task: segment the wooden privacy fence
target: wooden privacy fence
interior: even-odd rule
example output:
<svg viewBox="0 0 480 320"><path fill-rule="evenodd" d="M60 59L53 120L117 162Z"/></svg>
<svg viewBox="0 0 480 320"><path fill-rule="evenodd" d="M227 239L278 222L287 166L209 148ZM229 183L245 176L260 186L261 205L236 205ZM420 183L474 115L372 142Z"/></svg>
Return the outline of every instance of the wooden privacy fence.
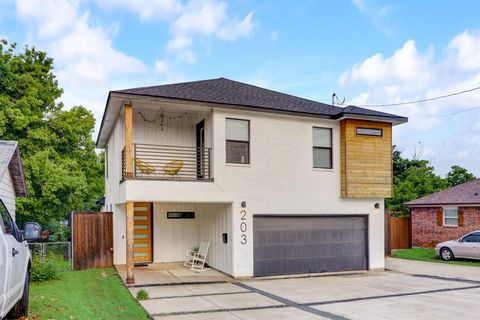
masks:
<svg viewBox="0 0 480 320"><path fill-rule="evenodd" d="M103 268L113 266L113 239L112 216L112 212L72 212L72 250L73 270L80 270L92 268Z"/></svg>
<svg viewBox="0 0 480 320"><path fill-rule="evenodd" d="M411 239L412 239L411 230L411 217L392 217L390 211L386 210L385 213L385 254L390 256L391 250L398 249L402 249L411 248L412 244Z"/></svg>

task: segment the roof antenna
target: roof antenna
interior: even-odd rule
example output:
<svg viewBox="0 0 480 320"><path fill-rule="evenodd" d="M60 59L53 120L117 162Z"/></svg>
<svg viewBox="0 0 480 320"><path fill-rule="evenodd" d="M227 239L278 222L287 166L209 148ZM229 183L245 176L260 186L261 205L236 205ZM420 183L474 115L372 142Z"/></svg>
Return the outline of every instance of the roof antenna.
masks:
<svg viewBox="0 0 480 320"><path fill-rule="evenodd" d="M337 95L335 94L337 93L333 93L332 96L332 106L335 106L335 104L339 105L343 105L345 101L345 97L343 97L342 101L340 101Z"/></svg>

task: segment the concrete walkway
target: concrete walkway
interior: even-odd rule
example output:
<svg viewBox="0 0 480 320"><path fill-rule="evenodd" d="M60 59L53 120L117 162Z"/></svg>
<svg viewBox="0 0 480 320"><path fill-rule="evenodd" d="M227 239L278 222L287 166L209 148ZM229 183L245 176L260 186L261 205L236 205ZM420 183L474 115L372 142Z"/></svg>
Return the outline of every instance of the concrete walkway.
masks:
<svg viewBox="0 0 480 320"><path fill-rule="evenodd" d="M387 268L392 271L340 275L292 277L232 282L162 285L141 287L149 293L150 299L140 302L153 319L184 320L209 319L336 319L349 319L477 319L480 312L480 268L459 266L395 259L387 259ZM140 288L129 288L134 296Z"/></svg>

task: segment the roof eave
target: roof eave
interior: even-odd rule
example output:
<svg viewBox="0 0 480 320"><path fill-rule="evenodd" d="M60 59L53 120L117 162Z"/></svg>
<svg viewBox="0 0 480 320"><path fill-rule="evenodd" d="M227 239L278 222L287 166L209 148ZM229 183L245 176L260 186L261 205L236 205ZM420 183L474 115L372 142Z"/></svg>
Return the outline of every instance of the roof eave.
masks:
<svg viewBox="0 0 480 320"><path fill-rule="evenodd" d="M333 117L338 120L349 119L370 120L375 121L392 123L392 125L397 125L405 123L409 122L407 117L395 116L383 116L377 115L379 116L369 115L362 115L354 113L343 112Z"/></svg>
<svg viewBox="0 0 480 320"><path fill-rule="evenodd" d="M18 158L18 162L20 177L21 184L19 192L17 192L17 196L26 197L28 197L28 191L27 187L26 182L24 171L23 163L20 150L18 146L18 144L15 153Z"/></svg>
<svg viewBox="0 0 480 320"><path fill-rule="evenodd" d="M107 113L110 100L112 92L115 92L113 91L109 91L108 97L106 103L103 114L100 127L99 132L97 136L96 143L95 142L96 147L101 149L105 148L105 145L100 145L99 142L101 134L103 130L105 119Z"/></svg>
<svg viewBox="0 0 480 320"><path fill-rule="evenodd" d="M476 203L472 203L458 202L459 203L451 202L443 202L441 203L437 203L417 204L410 204L406 203L402 204L406 207L411 208L422 207L420 208L429 207L433 207L452 206L471 207L480 207L480 202Z"/></svg>

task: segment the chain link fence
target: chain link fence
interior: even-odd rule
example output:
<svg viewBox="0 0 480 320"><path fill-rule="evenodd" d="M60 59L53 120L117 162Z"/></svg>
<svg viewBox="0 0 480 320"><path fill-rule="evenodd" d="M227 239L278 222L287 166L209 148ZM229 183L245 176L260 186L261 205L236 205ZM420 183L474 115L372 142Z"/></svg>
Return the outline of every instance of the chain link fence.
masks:
<svg viewBox="0 0 480 320"><path fill-rule="evenodd" d="M44 243L29 243L29 248L32 255L32 259L40 261L50 261L54 262L57 267L59 271L72 271L72 251L70 242L46 242Z"/></svg>

